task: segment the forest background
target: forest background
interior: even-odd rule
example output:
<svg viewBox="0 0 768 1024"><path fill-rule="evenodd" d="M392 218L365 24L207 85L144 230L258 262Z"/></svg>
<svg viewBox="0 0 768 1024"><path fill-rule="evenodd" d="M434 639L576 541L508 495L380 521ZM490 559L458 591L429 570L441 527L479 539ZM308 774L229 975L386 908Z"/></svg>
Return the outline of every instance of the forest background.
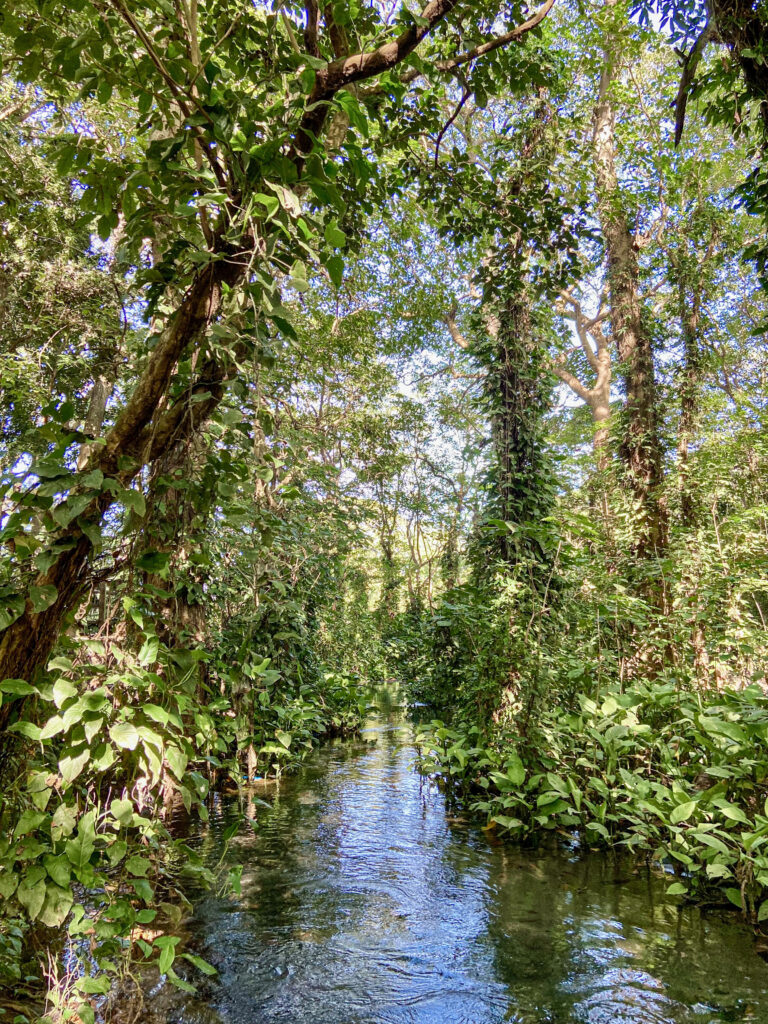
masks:
<svg viewBox="0 0 768 1024"><path fill-rule="evenodd" d="M0 580L0 969L7 1019L94 1020L96 1002L139 962L153 963L183 988L182 958L210 971L174 934L189 879L221 884L177 828L180 815L206 816L211 790L291 768L323 737L357 728L368 684L395 676L439 717L419 738L422 765L502 835L521 840L578 835L586 846L621 845L674 871L669 898L728 899L758 924L768 913L768 715L764 655L768 606L765 245L768 55L761 6L546 2L541 8L433 0L419 13L405 4L264 5L259 2L9 2L0 12L0 238L3 565ZM62 975L63 948L79 965Z"/></svg>

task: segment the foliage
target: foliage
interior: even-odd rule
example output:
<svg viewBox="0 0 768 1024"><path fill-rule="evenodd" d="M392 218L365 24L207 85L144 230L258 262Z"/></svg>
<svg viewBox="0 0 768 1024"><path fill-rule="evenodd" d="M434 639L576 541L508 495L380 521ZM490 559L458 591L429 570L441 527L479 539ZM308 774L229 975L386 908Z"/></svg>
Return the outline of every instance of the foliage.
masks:
<svg viewBox="0 0 768 1024"><path fill-rule="evenodd" d="M92 1004L131 956L155 964L180 986L178 917L191 881L225 884L184 841L187 815L203 820L216 787L251 785L297 766L319 740L358 728L366 685L394 675L444 719L423 736L422 765L511 839L558 832L596 846L619 842L677 871L670 893L705 899L720 888L748 914L766 917L766 622L768 618L765 296L749 258L763 259L765 198L762 11L738 7L715 34L704 25L723 5L658 3L664 30L655 30L647 5L609 2L525 12L517 5L432 0L419 15L403 5L165 3L14 1L0 11L0 387L0 544L0 972L13 989L32 992L42 952L72 955L75 1004L61 994L54 1014L94 1020ZM675 93L685 131L676 149L670 103ZM666 30L684 47L682 80ZM714 60L703 47L717 38L727 46Z"/></svg>
<svg viewBox="0 0 768 1024"><path fill-rule="evenodd" d="M622 845L662 863L679 877L669 885L668 893L708 898L719 888L730 901L760 921L768 914L768 861L762 849L768 835L768 761L765 756L768 704L761 686L710 693L693 692L662 680L655 683L638 683L623 689L613 685L594 696L579 692L572 701L573 710L550 708L539 718L535 735L522 738L503 728L489 735L476 725L434 723L418 736L422 770L440 775L452 791L462 796L502 834L522 839L550 832L579 837L588 846Z"/></svg>

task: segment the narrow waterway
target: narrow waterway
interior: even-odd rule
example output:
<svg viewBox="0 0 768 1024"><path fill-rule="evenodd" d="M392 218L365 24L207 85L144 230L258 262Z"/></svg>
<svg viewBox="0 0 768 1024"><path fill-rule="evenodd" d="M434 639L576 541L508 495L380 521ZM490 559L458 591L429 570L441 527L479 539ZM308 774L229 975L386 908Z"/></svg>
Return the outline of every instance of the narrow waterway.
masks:
<svg viewBox="0 0 768 1024"><path fill-rule="evenodd" d="M257 828L246 826L232 844L230 858L244 865L240 898L204 897L197 905L193 925L200 951L220 972L208 995L210 1008L227 1024L488 1024L510 1020L527 1024L768 1021L768 966L757 954L752 934L733 917L678 908L664 895L665 881L599 856L579 857L565 850L538 854L495 842L476 827L451 818L439 791L423 783L413 769L414 752L403 710L383 706L364 731L362 742L331 745L320 751L300 775L283 782L266 807L256 807ZM226 822L226 808L212 834Z"/></svg>

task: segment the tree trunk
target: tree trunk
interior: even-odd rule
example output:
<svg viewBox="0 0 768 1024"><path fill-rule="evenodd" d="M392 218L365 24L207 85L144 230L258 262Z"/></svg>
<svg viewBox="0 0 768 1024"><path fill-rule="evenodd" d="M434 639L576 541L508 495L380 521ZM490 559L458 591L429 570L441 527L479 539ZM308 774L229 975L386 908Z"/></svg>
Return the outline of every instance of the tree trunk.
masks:
<svg viewBox="0 0 768 1024"><path fill-rule="evenodd" d="M89 398L89 402L83 426L83 432L94 440L100 437L106 413L107 404L113 389L113 384L102 373L95 377ZM78 471L83 471L87 465L95 446L90 443L84 443L78 456L77 465Z"/></svg>
<svg viewBox="0 0 768 1024"><path fill-rule="evenodd" d="M147 504L148 512L143 525L143 549L170 554L170 582L154 574L147 574L145 582L161 590L172 589L173 597L157 599L157 633L169 647L182 646L189 642L199 645L204 644L206 633L205 608L191 592L203 581L194 579L189 557L201 537L199 524L195 526L197 511L196 492L202 486L199 481L206 454L202 437L197 433L194 437L178 444L157 462L149 487Z"/></svg>
<svg viewBox="0 0 768 1024"><path fill-rule="evenodd" d="M610 414L610 401L596 399L590 406L594 424L593 445L596 466L599 472L604 472L610 464L610 430L609 426Z"/></svg>
<svg viewBox="0 0 768 1024"><path fill-rule="evenodd" d="M150 353L145 370L103 445L93 450L84 470L98 470L127 489L143 467L155 463L184 435L190 436L207 418L222 398L225 373L209 360L195 383L169 408L161 408L177 361L203 334L222 309L222 285L234 286L245 274L244 258L231 253L229 258L214 261L198 274ZM81 525L99 529L103 517L118 498L111 490L100 490L80 516L56 534L54 542L57 555L49 568L34 579L35 587L53 586L57 597L48 608L36 612L29 597L22 614L0 635L0 678L32 678L47 661L62 628L63 621L75 607L88 581L88 572L93 543ZM10 714L11 704L0 706L0 729L5 728Z"/></svg>
<svg viewBox="0 0 768 1024"><path fill-rule="evenodd" d="M543 457L542 417L548 405L548 392L537 346L534 341L530 309L525 290L507 300L500 314L487 317L488 328L495 351L486 386L491 406L492 434L496 467L496 506L493 510L494 516L518 528L501 534L499 541L500 555L509 566L519 562L529 544L524 533L526 524L537 524L546 512L548 488L546 482L542 485Z"/></svg>
<svg viewBox="0 0 768 1024"><path fill-rule="evenodd" d="M677 281L679 312L683 345L683 368L680 392L680 414L678 434L678 462L680 497L680 511L682 526L689 528L695 526L697 515L697 503L689 467L689 445L694 436L698 421L701 368L701 356L698 336L700 312L700 291L695 283L689 289L687 278L683 271Z"/></svg>
<svg viewBox="0 0 768 1024"><path fill-rule="evenodd" d="M607 253L611 327L624 380L625 400L623 436L619 446L619 454L624 464L637 509L638 526L634 549L638 558L646 558L663 551L667 541L667 519L662 497L663 469L652 342L643 320L639 291L639 270L636 246L627 216L623 209L616 167L615 117L610 92L613 75L614 55L608 53L600 81L599 98L594 113L593 151L599 215Z"/></svg>

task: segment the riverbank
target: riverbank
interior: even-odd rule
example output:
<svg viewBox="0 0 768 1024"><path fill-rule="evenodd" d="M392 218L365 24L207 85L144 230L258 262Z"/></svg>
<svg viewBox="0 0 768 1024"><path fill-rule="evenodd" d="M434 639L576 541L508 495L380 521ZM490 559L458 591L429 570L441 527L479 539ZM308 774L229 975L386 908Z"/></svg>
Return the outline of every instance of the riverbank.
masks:
<svg viewBox="0 0 768 1024"><path fill-rule="evenodd" d="M674 876L668 879L667 896L733 904L754 924L768 918L768 758L764 749L768 727L768 696L756 685L739 690L692 692L661 681L605 688L598 699L578 694L569 705L543 713L533 735L524 736L502 723L484 733L477 725L434 721L418 735L420 770L443 779L451 795L504 837L533 842L550 833L575 838L586 848L621 848L666 867Z"/></svg>
<svg viewBox="0 0 768 1024"><path fill-rule="evenodd" d="M198 951L217 968L205 1009L227 1023L260 1024L290 1020L296 1024L441 1024L448 1020L487 1024L505 1021L662 1020L677 1023L764 1019L768 968L756 952L750 930L732 915L677 906L665 896L663 879L645 869L627 867L627 860L601 854L582 856L563 848L528 850L499 841L447 807L443 792L413 771L416 753L403 709L389 705L368 720L360 742L330 744L318 750L295 776L282 781L266 806L255 807L255 826L243 827L231 841L225 864L243 869L240 895L201 894L189 923ZM198 841L210 860L218 857L237 808L222 801Z"/></svg>

